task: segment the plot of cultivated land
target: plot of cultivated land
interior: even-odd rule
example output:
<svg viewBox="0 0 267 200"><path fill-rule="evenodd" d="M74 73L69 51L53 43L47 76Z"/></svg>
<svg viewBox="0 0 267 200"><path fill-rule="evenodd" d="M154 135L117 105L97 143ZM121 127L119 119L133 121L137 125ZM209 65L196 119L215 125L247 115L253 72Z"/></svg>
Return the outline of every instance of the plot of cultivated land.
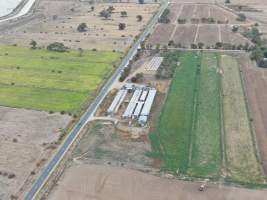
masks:
<svg viewBox="0 0 267 200"><path fill-rule="evenodd" d="M173 40L175 44L179 44L179 42L182 46L189 47L193 42L194 44L194 39L196 34L197 28L197 26L195 25L178 25L178 26L175 33L173 37Z"/></svg>
<svg viewBox="0 0 267 200"><path fill-rule="evenodd" d="M157 10L159 4L144 4L142 5L134 3L116 3L110 4L102 3L98 3L91 5L87 2L83 2L72 0L65 0L61 1L53 0L43 0L37 4L37 8L33 18L24 19L23 23L8 23L10 24L0 26L0 42L6 44L15 44L28 45L31 39L36 40L39 45L43 45L45 46L53 42L62 42L67 46L74 48L92 49L95 48L99 50L113 50L124 51L130 46L134 39L142 30ZM115 7L114 12L108 20L104 20L99 14L103 9L107 9L111 5ZM78 25L83 22L88 24L88 31L84 32L78 32L77 29ZM118 23L126 23L126 30L118 30ZM136 16L141 14L143 18L141 22L138 22ZM126 11L128 16L126 17L121 17L121 11ZM94 6L94 11L91 11L91 6Z"/></svg>
<svg viewBox="0 0 267 200"><path fill-rule="evenodd" d="M210 25L200 25L199 28L198 34L196 42L197 43L201 42L205 44L205 46L215 46L216 43L219 42L219 30L218 26Z"/></svg>
<svg viewBox="0 0 267 200"><path fill-rule="evenodd" d="M254 63L250 61L248 57L240 57L240 61L242 64L244 70L246 90L248 97L249 101L256 133L256 137L259 150L265 173L267 173L267 102L267 95L265 91L267 84L267 78L266 69L258 68Z"/></svg>
<svg viewBox="0 0 267 200"><path fill-rule="evenodd" d="M214 18L216 21L219 20L224 22L233 23L237 23L237 17L236 15L217 6L212 6L211 4L210 9L210 16ZM238 21L238 23L243 23L239 21Z"/></svg>
<svg viewBox="0 0 267 200"><path fill-rule="evenodd" d="M243 189L241 188L219 187L209 184L208 189L204 193L197 191L199 183L176 181L178 180L171 180L150 175L136 171L115 167L95 165L87 165L83 164L81 165L74 165L67 169L62 179L56 187L55 191L50 196L48 199L53 200L65 199L72 200L82 200L90 198L90 199L117 200L119 199L128 200L136 199L141 200L164 200L162 199L175 200L179 199L188 200L227 200L233 199L238 200L262 200L265 195L266 197L266 191Z"/></svg>
<svg viewBox="0 0 267 200"><path fill-rule="evenodd" d="M223 76L222 81L224 100L223 98L224 116L225 142L226 155L226 159L227 169L229 174L233 179L246 182L253 181L259 181L261 176L261 172L259 164L256 158L252 135L250 128L246 105L242 88L239 71L238 63L233 57L224 55L221 58L221 67L223 71Z"/></svg>
<svg viewBox="0 0 267 200"><path fill-rule="evenodd" d="M188 21L193 17L195 9L196 9L196 5L193 5L188 4L184 5L183 9L179 17L181 19L186 19Z"/></svg>
<svg viewBox="0 0 267 200"><path fill-rule="evenodd" d="M197 5L196 14L195 13L195 18L201 19L203 18L207 18L211 16L209 16L210 6L204 5Z"/></svg>
<svg viewBox="0 0 267 200"><path fill-rule="evenodd" d="M95 91L111 73L113 69L113 65L119 58L120 54L112 52L101 52L85 51L81 57L78 51L70 51L66 53L61 53L49 52L45 50L33 50L26 48L1 46L0 51L0 105L11 107L19 107L40 110L51 111L60 111L77 112L88 97L92 98Z"/></svg>
<svg viewBox="0 0 267 200"><path fill-rule="evenodd" d="M187 171L188 164L190 141L192 126L195 93L197 70L197 65L199 62L199 58L193 53L188 53L181 56L181 64L178 68L170 88L166 102L157 125L156 131L151 134L152 149L153 149L152 155L161 160L162 162L162 168L174 171L178 171L184 173Z"/></svg>
<svg viewBox="0 0 267 200"><path fill-rule="evenodd" d="M156 27L156 28L151 37L149 38L148 43L155 44L167 45L170 39L172 33L175 27L175 25L171 24L158 24Z"/></svg>
<svg viewBox="0 0 267 200"><path fill-rule="evenodd" d="M238 33L233 33L232 30L231 26L225 25L226 26L223 25L222 24L220 28L221 32L221 38L223 43L233 44L237 45L244 44L248 43L251 44L251 42L242 36Z"/></svg>
<svg viewBox="0 0 267 200"><path fill-rule="evenodd" d="M52 143L55 143L61 133L60 128L64 129L69 122L71 118L66 115L54 114L50 115L44 112L8 108L0 107L0 169L1 173L0 178L0 199L9 199L10 195L14 194L18 191L33 170L37 173L36 168L37 163L42 159L47 159L54 149L50 148ZM5 172L9 174L15 174L16 178L10 179L4 175Z"/></svg>
<svg viewBox="0 0 267 200"><path fill-rule="evenodd" d="M170 8L170 12L169 16L168 16L171 21L171 23L175 23L173 24L177 23L176 18L177 20L177 16L179 13L182 5L180 4L170 4L169 10Z"/></svg>
<svg viewBox="0 0 267 200"><path fill-rule="evenodd" d="M201 67L200 74L199 86L197 98L197 104L194 125L194 132L192 138L193 143L192 150L192 157L190 171L192 175L201 176L218 176L220 171L221 162L220 133L221 124L220 113L220 92L219 75L218 71L216 54L203 54Z"/></svg>

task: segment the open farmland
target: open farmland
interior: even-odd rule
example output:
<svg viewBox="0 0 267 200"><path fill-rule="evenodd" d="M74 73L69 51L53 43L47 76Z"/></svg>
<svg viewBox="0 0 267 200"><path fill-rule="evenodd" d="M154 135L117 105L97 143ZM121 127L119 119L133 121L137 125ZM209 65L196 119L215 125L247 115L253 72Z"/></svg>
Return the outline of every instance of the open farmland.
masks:
<svg viewBox="0 0 267 200"><path fill-rule="evenodd" d="M162 24L158 24L155 29L154 33L152 35L149 39L148 43L157 44L163 45L168 44L170 38L172 33L174 30L175 26L172 24L168 24L164 25Z"/></svg>
<svg viewBox="0 0 267 200"><path fill-rule="evenodd" d="M173 40L175 44L180 44L185 47L189 47L193 42L195 40L197 29L197 25L189 25L185 24L187 25L181 25L177 26L176 30L173 36L173 38L171 38L172 42Z"/></svg>
<svg viewBox="0 0 267 200"><path fill-rule="evenodd" d="M223 71L222 83L223 93L224 126L225 132L225 139L226 159L228 176L230 176L234 179L245 182L250 181L255 182L260 180L261 175L261 171L260 166L255 154L255 149L253 143L253 139L249 122L244 94L242 88L242 84L240 79L239 68L237 61L233 57L224 55L221 58L221 67Z"/></svg>
<svg viewBox="0 0 267 200"><path fill-rule="evenodd" d="M159 120L156 131L151 136L153 155L162 160L162 167L168 170L176 171L177 170L185 174L188 167L188 163L191 133L193 117L194 104L196 81L198 63L200 58L193 53L188 53L181 56L181 64L178 68L173 81L171 85L167 99Z"/></svg>
<svg viewBox="0 0 267 200"><path fill-rule="evenodd" d="M220 172L221 162L221 140L220 133L221 129L220 112L220 84L219 82L220 76L218 72L217 59L217 54L205 54L202 56L202 60L200 72L200 76L198 93L196 110L195 114L194 129L194 133L192 136L192 159L190 165L190 171L191 175L202 176L218 176Z"/></svg>
<svg viewBox="0 0 267 200"><path fill-rule="evenodd" d="M61 180L56 186L55 189L48 198L50 200L68 199L69 200L88 199L89 196L91 200L95 198L102 199L116 200L121 199L126 200L130 199L147 200L161 200L165 199L172 200L219 200L263 200L262 197L266 196L266 190L253 190L242 188L218 186L217 185L209 184L208 189L204 192L196 191L200 184L187 181L172 180L161 177L159 177L125 168L126 167L117 167L98 165L74 164L68 168L67 168Z"/></svg>
<svg viewBox="0 0 267 200"><path fill-rule="evenodd" d="M219 34L219 30L218 26L206 25L199 25L198 35L195 43L197 44L197 43L201 42L205 44L205 46L212 46L214 47L217 42L220 42Z"/></svg>
<svg viewBox="0 0 267 200"><path fill-rule="evenodd" d="M266 175L267 171L267 116L267 95L265 91L267 84L267 73L265 69L257 67L256 64L249 60L249 58L243 56L239 59L242 65L242 69L244 70L245 83L245 87L248 97L249 103L252 113L251 113L253 121L255 128L257 142L261 159L265 173Z"/></svg>
<svg viewBox="0 0 267 200"><path fill-rule="evenodd" d="M236 46L240 45L251 44L251 42L246 39L239 33L232 33L232 25L238 25L242 26L248 24L248 22L241 22L236 20L237 16L231 12L227 10L216 5L210 4L194 4L172 3L169 8L170 12L167 17L171 20L169 24L163 23L158 24L155 30L152 34L150 38L148 39L148 43L154 45L168 45L171 40L174 46L189 48L193 44L203 43L205 48L209 48L213 47L218 43L229 44L224 46L234 45ZM177 23L179 19L181 22ZM166 34L163 32L166 31Z"/></svg>
<svg viewBox="0 0 267 200"><path fill-rule="evenodd" d="M114 50L123 52L128 49L137 35L139 35L158 8L159 4L145 4L141 5L136 3L95 3L91 5L87 2L83 2L74 0L63 0L59 1L55 0L42 0L36 4L36 9L33 15L19 21L15 21L8 23L0 24L0 42L3 44L15 44L27 46L32 39L36 41L41 46L46 46L53 42L62 42L67 46L75 49L79 48L88 49L107 50L111 51ZM105 19L98 14L104 9L106 9L112 5L115 9L112 13L110 18ZM83 32L77 31L77 26L82 23L86 23L88 27L87 31ZM125 30L119 30L118 25L125 22L126 26ZM142 15L142 21L137 21L136 15ZM121 17L121 12L126 11L128 15L125 17ZM93 5L94 10L90 10Z"/></svg>
<svg viewBox="0 0 267 200"><path fill-rule="evenodd" d="M197 53L190 52L186 53L180 53L180 65L176 68L176 73L171 85L167 98L156 127L156 130L151 133L152 157L160 160L162 169L195 177L212 177L214 178L225 177L235 181L245 182L262 183L263 179L261 168L256 156L256 152L253 140L253 133L251 132L250 125L237 62L234 57L212 53Z"/></svg>
<svg viewBox="0 0 267 200"><path fill-rule="evenodd" d="M38 110L55 111L78 112L83 104L88 98L92 98L94 93L99 87L109 76L113 69L113 65L118 61L121 54L112 52L105 52L85 51L81 57L78 51L69 50L69 52L61 53L50 52L46 50L33 50L21 47L16 47L2 46L0 49L0 105L11 107L19 107Z"/></svg>
<svg viewBox="0 0 267 200"><path fill-rule="evenodd" d="M9 199L10 195L16 195L20 189L25 189L30 180L34 179L44 164L45 160L49 159L57 146L58 139L60 135L65 128L67 124L71 121L71 117L67 115L60 115L59 113L51 114L44 112L10 108L4 107L0 107L0 186L0 199L4 200ZM14 178L8 178L8 174L15 174Z"/></svg>

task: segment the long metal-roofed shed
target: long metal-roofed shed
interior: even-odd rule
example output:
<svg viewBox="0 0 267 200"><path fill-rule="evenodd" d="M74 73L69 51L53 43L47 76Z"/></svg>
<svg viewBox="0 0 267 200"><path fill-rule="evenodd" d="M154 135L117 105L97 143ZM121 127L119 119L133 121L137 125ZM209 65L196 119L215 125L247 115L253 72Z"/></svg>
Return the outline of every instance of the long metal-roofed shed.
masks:
<svg viewBox="0 0 267 200"><path fill-rule="evenodd" d="M131 118L132 115L138 102L138 100L142 92L142 90L140 89L136 89L126 109L123 115L123 118Z"/></svg>
<svg viewBox="0 0 267 200"><path fill-rule="evenodd" d="M134 118L138 118L140 114L144 104L144 102L138 102L134 112L133 115Z"/></svg>
<svg viewBox="0 0 267 200"><path fill-rule="evenodd" d="M108 111L107 109L108 114L115 114L118 110L125 97L127 93L127 90L123 89L122 89L118 91L112 103L108 109Z"/></svg>
<svg viewBox="0 0 267 200"><path fill-rule="evenodd" d="M142 95L141 95L139 100L144 102L146 99L147 95L149 91L147 90L143 90Z"/></svg>
<svg viewBox="0 0 267 200"><path fill-rule="evenodd" d="M154 101L156 94L156 89L150 89L147 98L145 102L142 110L138 121L139 121L139 123L143 125L144 124L146 123L148 118Z"/></svg>

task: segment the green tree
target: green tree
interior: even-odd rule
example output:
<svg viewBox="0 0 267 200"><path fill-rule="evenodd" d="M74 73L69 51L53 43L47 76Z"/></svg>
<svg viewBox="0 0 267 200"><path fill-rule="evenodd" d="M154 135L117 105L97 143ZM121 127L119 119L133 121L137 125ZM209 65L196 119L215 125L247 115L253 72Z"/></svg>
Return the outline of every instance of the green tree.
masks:
<svg viewBox="0 0 267 200"><path fill-rule="evenodd" d="M82 23L78 25L77 30L80 32L85 32L87 29L88 28L86 23Z"/></svg>
<svg viewBox="0 0 267 200"><path fill-rule="evenodd" d="M119 25L119 30L124 30L126 28L126 24L124 23L119 23L118 27Z"/></svg>
<svg viewBox="0 0 267 200"><path fill-rule="evenodd" d="M127 17L127 12L125 11L121 11L121 17Z"/></svg>
<svg viewBox="0 0 267 200"><path fill-rule="evenodd" d="M35 40L31 40L30 45L32 49L36 49L37 43Z"/></svg>
<svg viewBox="0 0 267 200"><path fill-rule="evenodd" d="M136 17L138 22L141 22L143 19L142 15L137 15Z"/></svg>
<svg viewBox="0 0 267 200"><path fill-rule="evenodd" d="M105 18L106 19L110 18L111 17L111 13L107 10L103 9L105 10L103 10L100 12L100 16Z"/></svg>

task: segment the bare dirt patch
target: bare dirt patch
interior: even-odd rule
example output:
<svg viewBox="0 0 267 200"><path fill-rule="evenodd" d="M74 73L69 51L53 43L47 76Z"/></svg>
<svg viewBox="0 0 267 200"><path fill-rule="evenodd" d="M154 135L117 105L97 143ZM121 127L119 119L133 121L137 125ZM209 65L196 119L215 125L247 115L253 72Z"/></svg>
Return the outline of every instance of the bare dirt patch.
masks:
<svg viewBox="0 0 267 200"><path fill-rule="evenodd" d="M0 176L0 199L9 199L10 194L16 194L23 185L26 180L30 175L31 171L39 172L35 171L38 164L39 166L42 160L47 159L53 152L52 144L56 142L61 132L70 121L70 117L65 115L55 114L51 115L43 112L0 107L0 171L3 173ZM15 178L8 178L8 176L4 176L4 173L15 174Z"/></svg>
<svg viewBox="0 0 267 200"><path fill-rule="evenodd" d="M244 189L225 187L213 185L209 185L207 190L204 192L198 192L199 183L186 182L162 178L123 168L106 166L92 165L86 165L83 164L79 165L74 165L67 169L64 175L55 190L51 195L49 199L53 200L64 199L74 200L83 199L103 199L116 200L120 199L129 200L135 199L144 200L164 200L162 199L175 200L179 199L188 200L196 200L194 199L203 200L234 200L262 200L265 195L266 197L266 191Z"/></svg>

